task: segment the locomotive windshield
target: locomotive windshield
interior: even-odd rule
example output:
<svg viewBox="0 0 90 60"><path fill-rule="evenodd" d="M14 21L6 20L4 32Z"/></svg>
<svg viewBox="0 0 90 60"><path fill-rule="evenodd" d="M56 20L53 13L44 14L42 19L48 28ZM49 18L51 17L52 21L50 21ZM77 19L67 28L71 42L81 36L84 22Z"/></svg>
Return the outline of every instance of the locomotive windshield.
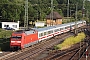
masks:
<svg viewBox="0 0 90 60"><path fill-rule="evenodd" d="M11 38L19 39L23 38L20 36L12 36Z"/></svg>

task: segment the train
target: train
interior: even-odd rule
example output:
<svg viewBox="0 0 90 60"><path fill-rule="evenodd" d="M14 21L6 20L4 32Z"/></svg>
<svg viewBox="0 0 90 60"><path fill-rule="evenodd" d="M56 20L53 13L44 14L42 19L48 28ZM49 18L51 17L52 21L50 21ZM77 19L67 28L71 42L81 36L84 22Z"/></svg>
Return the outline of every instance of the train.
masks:
<svg viewBox="0 0 90 60"><path fill-rule="evenodd" d="M10 48L18 48L22 49L33 45L38 43L43 40L46 40L55 36L58 35L68 32L75 29L76 25L78 29L79 28L85 25L86 25L86 21L78 21L76 22L72 22L58 25L52 26L41 28L34 28L22 30L18 30L13 32L10 38Z"/></svg>

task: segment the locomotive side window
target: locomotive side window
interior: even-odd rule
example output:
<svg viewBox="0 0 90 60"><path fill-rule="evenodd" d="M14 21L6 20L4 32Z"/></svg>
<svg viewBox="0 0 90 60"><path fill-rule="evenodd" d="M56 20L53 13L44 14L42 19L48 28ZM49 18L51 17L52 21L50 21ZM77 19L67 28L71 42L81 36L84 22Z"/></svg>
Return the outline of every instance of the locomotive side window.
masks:
<svg viewBox="0 0 90 60"><path fill-rule="evenodd" d="M32 30L24 32L28 35L30 34L34 34L36 32Z"/></svg>

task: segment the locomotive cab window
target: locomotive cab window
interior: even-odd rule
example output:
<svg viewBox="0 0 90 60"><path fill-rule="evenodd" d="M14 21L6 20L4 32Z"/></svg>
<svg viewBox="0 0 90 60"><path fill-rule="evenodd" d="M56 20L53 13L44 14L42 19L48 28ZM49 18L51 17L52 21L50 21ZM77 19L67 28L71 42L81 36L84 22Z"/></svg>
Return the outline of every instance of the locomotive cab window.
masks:
<svg viewBox="0 0 90 60"><path fill-rule="evenodd" d="M19 39L23 38L20 36L12 36L11 38Z"/></svg>

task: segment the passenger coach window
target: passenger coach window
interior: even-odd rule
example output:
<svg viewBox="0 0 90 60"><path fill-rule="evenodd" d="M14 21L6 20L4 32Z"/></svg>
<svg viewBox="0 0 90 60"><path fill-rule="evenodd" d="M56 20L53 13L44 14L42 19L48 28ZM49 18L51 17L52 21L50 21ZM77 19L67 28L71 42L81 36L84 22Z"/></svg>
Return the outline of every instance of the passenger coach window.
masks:
<svg viewBox="0 0 90 60"><path fill-rule="evenodd" d="M68 27L70 26L66 27L64 28L66 29L70 28Z"/></svg>
<svg viewBox="0 0 90 60"><path fill-rule="evenodd" d="M43 33L41 33L41 36L43 36Z"/></svg>
<svg viewBox="0 0 90 60"><path fill-rule="evenodd" d="M40 32L39 37L41 37L41 33Z"/></svg>
<svg viewBox="0 0 90 60"><path fill-rule="evenodd" d="M53 33L53 30L50 32Z"/></svg>
<svg viewBox="0 0 90 60"><path fill-rule="evenodd" d="M46 35L46 32L44 32L44 35Z"/></svg>
<svg viewBox="0 0 90 60"><path fill-rule="evenodd" d="M50 34L50 31L48 31L48 34Z"/></svg>
<svg viewBox="0 0 90 60"><path fill-rule="evenodd" d="M48 35L49 34L53 33L53 29L52 31L48 31Z"/></svg>
<svg viewBox="0 0 90 60"><path fill-rule="evenodd" d="M43 33L41 33L40 32L39 37L43 36Z"/></svg>
<svg viewBox="0 0 90 60"><path fill-rule="evenodd" d="M59 31L59 29L56 29L55 32Z"/></svg>
<svg viewBox="0 0 90 60"><path fill-rule="evenodd" d="M60 28L60 30L63 30L63 28Z"/></svg>
<svg viewBox="0 0 90 60"><path fill-rule="evenodd" d="M71 26L74 27L74 25Z"/></svg>

